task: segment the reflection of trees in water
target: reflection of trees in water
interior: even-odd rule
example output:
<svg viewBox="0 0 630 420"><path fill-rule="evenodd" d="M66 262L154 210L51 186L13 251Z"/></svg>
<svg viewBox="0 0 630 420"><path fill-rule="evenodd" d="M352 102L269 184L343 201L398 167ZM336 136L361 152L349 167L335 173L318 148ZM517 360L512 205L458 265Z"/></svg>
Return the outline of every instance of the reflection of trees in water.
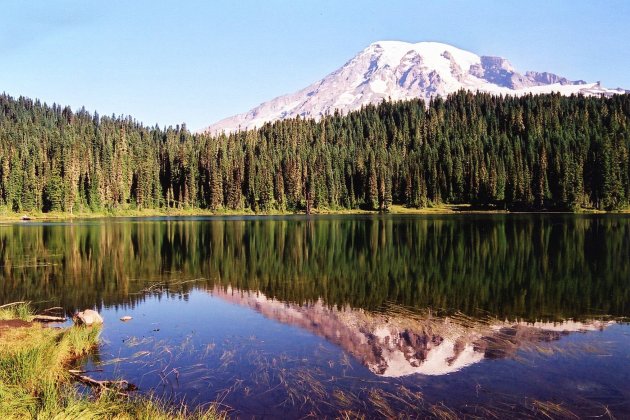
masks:
<svg viewBox="0 0 630 420"><path fill-rule="evenodd" d="M346 305L374 310L388 301L410 306L456 309L470 314L480 309L498 315L553 318L580 317L594 312L628 316L629 291L625 284L630 275L630 223L627 217L533 216L468 216L427 218L345 218L130 222L124 221L39 225L16 225L0 227L1 301L27 299L35 301L51 300L68 308L105 304L133 304L144 296L140 291L158 281L166 285L201 277L207 279L194 285L231 285L239 289L258 290L281 300L300 303L322 298L328 305ZM187 291L194 283L185 283L171 289Z"/></svg>

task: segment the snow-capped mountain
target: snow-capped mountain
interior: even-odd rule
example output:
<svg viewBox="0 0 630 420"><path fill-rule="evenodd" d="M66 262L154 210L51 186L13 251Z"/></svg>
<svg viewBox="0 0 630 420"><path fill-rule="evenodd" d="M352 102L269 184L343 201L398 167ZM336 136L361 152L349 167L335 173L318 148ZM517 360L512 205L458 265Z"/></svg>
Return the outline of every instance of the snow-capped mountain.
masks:
<svg viewBox="0 0 630 420"><path fill-rule="evenodd" d="M597 82L572 81L552 73L528 71L523 74L516 71L506 58L482 56L442 43L432 42L411 43L395 41L381 41L372 44L349 61L342 67L322 79L295 93L282 96L261 104L248 112L224 119L203 130L212 133L229 132L260 127L266 122L298 116L317 119L326 114L338 110L343 113L359 109L363 105L380 103L384 99L399 100L421 98L427 101L434 96L444 96L462 89L497 94L511 94L515 95L557 92L566 95L581 93L587 95L609 95L627 92L622 89L606 89Z"/></svg>

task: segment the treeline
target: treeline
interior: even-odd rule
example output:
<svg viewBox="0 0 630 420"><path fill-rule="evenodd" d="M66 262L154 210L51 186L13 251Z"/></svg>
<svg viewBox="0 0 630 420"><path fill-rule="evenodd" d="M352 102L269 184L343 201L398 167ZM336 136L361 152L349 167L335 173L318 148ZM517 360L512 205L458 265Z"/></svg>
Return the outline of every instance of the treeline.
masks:
<svg viewBox="0 0 630 420"><path fill-rule="evenodd" d="M444 99L435 99L427 105L423 101L384 102L378 106L368 106L347 115L332 114L318 122L297 118L264 125L261 129L225 135L191 134L184 125L173 128L147 127L129 117L105 117L26 99L0 95L0 206L15 211L82 211L129 208L191 208L266 211L271 210L308 211L312 208L358 208L386 210L393 204L420 207L442 203L465 203L506 208L573 209L584 207L612 210L628 206L630 199L630 95L619 95L608 98L551 95L503 97L461 91Z"/></svg>

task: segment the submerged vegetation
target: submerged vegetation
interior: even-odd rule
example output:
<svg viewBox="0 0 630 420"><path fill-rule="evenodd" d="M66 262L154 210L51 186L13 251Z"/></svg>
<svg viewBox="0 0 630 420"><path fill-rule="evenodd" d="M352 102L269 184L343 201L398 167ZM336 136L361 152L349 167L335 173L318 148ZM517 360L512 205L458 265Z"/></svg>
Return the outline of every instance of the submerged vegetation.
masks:
<svg viewBox="0 0 630 420"><path fill-rule="evenodd" d="M389 210L393 204L414 208L436 205L466 203L498 209L623 209L630 203L630 95L618 95L608 98L551 95L504 97L462 92L434 101L385 102L378 106L368 106L344 116L334 113L317 122L298 118L267 124L256 130L221 135L193 134L183 125L172 128L146 127L129 117L105 117L56 105L50 106L25 98L14 99L7 95L0 96L0 206L11 212L104 212L149 209L205 209L213 211L262 212L331 209Z"/></svg>
<svg viewBox="0 0 630 420"><path fill-rule="evenodd" d="M512 390L499 395L486 380L459 389L466 393L476 390L479 395L464 406L435 395L431 388L437 377L419 376L392 378L368 376L359 367L360 355L344 347L342 352L321 343L305 353L297 354L286 348L277 349L276 344L286 341L279 335L273 349L266 345L268 335L254 336L230 334L214 341L202 333L200 329L183 334L165 335L164 328L160 334L125 337L125 342L116 353L115 369L133 371L155 387L164 388L194 401L215 398L233 408L235 417L346 418L437 418L445 410L451 412L455 418L540 418L542 411L553 407L571 414L575 406L522 395ZM492 328L502 322L491 319L476 319L459 314L445 319L426 312L422 314L405 308L389 307L386 312L378 313L330 309L333 318L345 319L356 332L366 326L370 332L384 321L397 333L406 351L410 345L415 345L414 351L442 354L445 365L451 363L448 353L441 353L440 347L453 345L439 339L442 333L451 338L463 335L479 338L481 334L492 333L492 341L483 337L494 358L507 358L526 364L540 357L567 352L565 356L571 358L584 351L584 345L562 346L554 342L565 334L542 332L530 336L513 333L521 327L499 331ZM597 400L581 406L580 413L600 415L605 409ZM303 307L306 312L314 310L312 320L328 325L329 316L320 317L316 314L319 310L308 305ZM330 331L342 332L339 339L353 340L335 326ZM392 344L393 335L381 339L380 343ZM279 319L287 320L286 313L278 313ZM260 303L276 306L272 300ZM232 291L227 295L239 295L240 291ZM252 300L258 300L259 295L252 293ZM516 354L516 347L525 350Z"/></svg>
<svg viewBox="0 0 630 420"><path fill-rule="evenodd" d="M565 418L590 415L604 417L627 412L626 394L615 389L625 372L613 363L612 380L577 375L578 382L563 370L547 376L543 392L521 392L521 381L508 388L500 378L513 382L505 372L486 374L486 366L477 365L476 373L439 378L416 375L405 378L373 377L354 352L322 343L299 351L287 344L297 337L257 321L229 314L217 299L235 303L252 290L250 303L265 316L264 303L281 319L298 307L324 310L344 318L346 325L373 338L398 337L406 350L414 342L414 353L428 362L429 348L452 348L457 357L446 356L449 364L467 360L460 344L473 343L475 354L483 352L493 359L504 358L516 374L539 375L530 365L550 364L549 358L583 363L586 352L601 360L621 360L617 349L604 336L572 343L563 330L536 333L515 322L501 326L490 319L591 319L592 312L617 316L628 312L628 279L629 219L620 215L487 215L407 217L397 216L226 218L171 220L120 220L0 225L0 301L21 300L45 301L46 307L60 303L68 309L103 304L111 315L117 306L135 317L131 324L107 324L103 334L108 341L83 369L112 379L119 375L166 398L180 398L191 406L213 400L232 409L235 416L248 413L277 417L288 414L319 417L370 418L376 416L433 418ZM49 382L49 392L34 384L29 392L5 398L16 405L5 409L28 417L133 418L213 417L218 411L194 412L144 396L122 397L110 391L97 395L79 394L66 376L67 365L61 369L62 382ZM352 339L352 335L313 312L313 317L296 316L305 323L327 327L334 337ZM1 317L31 319L31 313L20 305ZM364 321L335 307L355 307ZM55 342L60 342L68 330L52 330ZM382 323L391 327L389 336L383 335ZM472 337L467 341L457 340L457 336ZM439 309L447 309L448 321ZM46 392L54 396L41 401ZM144 310L159 305L156 312Z"/></svg>
<svg viewBox="0 0 630 420"><path fill-rule="evenodd" d="M244 347L238 340L227 344L220 357L221 363L204 369L203 364L215 349L194 349L193 339L185 338L185 344L142 339L137 341L133 336L129 345L149 348L141 358L153 361L160 352L167 352L172 362L195 355L199 362L180 373L192 382L215 380L229 376L230 383L221 396L244 401L255 399L257 395L273 392L276 399L272 412L279 415L285 411L292 413L296 410L305 416L319 418L328 416L345 419L364 419L376 416L387 418L401 418L412 417L441 419L518 417L523 418L580 418L568 407L558 402L501 395L502 401L495 404L487 390L483 390L485 394L477 403L457 408L427 398L420 390L401 381L395 381L391 384L356 375L351 361L345 356L339 360L328 360L331 366L338 364L343 374L331 377L323 368L306 366L303 360L292 358L285 354L273 356ZM90 396L79 393L72 385L67 373L68 361L88 352L97 343L98 329L75 327L63 330L33 326L0 331L0 417L15 418L146 419L206 420L226 418L226 414L217 410L214 405L207 409L190 410L183 405L172 406L158 399L144 396L128 397L104 390L99 394ZM595 417L614 418L604 405L593 403L583 409ZM9 310L0 310L0 319L10 319L30 313L23 305ZM250 363L252 370L243 378L235 379L230 365ZM481 324L465 317L452 326L456 329ZM413 319L428 328L441 322L417 317ZM551 347L543 343L542 352ZM151 363L142 359L137 362Z"/></svg>
<svg viewBox="0 0 630 420"><path fill-rule="evenodd" d="M136 397L121 395L114 390L105 389L92 396L80 393L73 385L69 367L71 362L87 354L97 346L100 329L96 327L49 328L33 322L29 304L19 304L0 307L0 418L70 418L93 419L107 418L128 419L182 419L186 418L210 419L223 418L224 414L212 407L204 411L190 411L185 406L173 407L164 402L148 397Z"/></svg>

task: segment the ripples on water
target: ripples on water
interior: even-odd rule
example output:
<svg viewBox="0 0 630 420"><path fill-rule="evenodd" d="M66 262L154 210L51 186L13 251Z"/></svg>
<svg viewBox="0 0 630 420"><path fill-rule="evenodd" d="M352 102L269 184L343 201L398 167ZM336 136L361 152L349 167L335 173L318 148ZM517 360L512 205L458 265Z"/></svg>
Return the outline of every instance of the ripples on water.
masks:
<svg viewBox="0 0 630 420"><path fill-rule="evenodd" d="M529 416L630 415L630 331L626 323L630 293L630 217L621 216L525 215L471 215L423 217L318 217L115 220L0 226L0 301L30 300L43 308L60 305L69 310L97 306L106 318L102 348L86 362L89 369L98 368L102 377L123 376L146 390L197 405L218 400L238 416L368 415L455 416ZM117 319L128 314L135 319L125 324Z"/></svg>

